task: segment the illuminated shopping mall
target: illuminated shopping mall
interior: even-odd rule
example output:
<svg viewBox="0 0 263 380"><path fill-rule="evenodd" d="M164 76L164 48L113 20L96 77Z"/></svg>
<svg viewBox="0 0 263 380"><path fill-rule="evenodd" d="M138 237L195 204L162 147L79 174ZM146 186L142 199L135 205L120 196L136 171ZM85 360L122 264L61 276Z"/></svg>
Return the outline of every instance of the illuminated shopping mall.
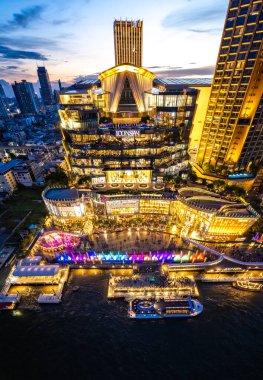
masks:
<svg viewBox="0 0 263 380"><path fill-rule="evenodd" d="M177 195L172 194L168 195L161 192L146 192L139 194L101 194L97 191L87 191L65 188L47 188L43 194L43 198L53 222L60 227L82 225L87 227L87 232L92 234L95 221L104 219L121 221L124 217L125 221L140 216L142 221L146 223L153 217L158 219L163 231L184 237L188 237L200 240L223 241L239 239L260 217L250 205L239 202L232 202L204 189L186 187L180 189Z"/></svg>
<svg viewBox="0 0 263 380"><path fill-rule="evenodd" d="M53 223L63 229L71 227L92 234L98 221L127 221L139 216L141 225L149 223L157 218L164 231L184 237L189 237L199 240L230 241L242 238L244 234L260 217L251 206L242 202L232 202L204 189L184 187L176 193L165 189L164 177L168 175L187 177L189 162L194 163L200 152L199 147L205 133L202 129L207 119L207 110L211 88L211 80L206 78L184 79L162 79L142 66L142 53L143 21L114 21L115 66L100 73L96 79L84 79L60 91L60 116L67 173L74 188L47 188L42 195ZM78 188L79 179L82 185Z"/></svg>
<svg viewBox="0 0 263 380"><path fill-rule="evenodd" d="M194 122L199 123L203 113L201 111L210 91L211 80L206 78L196 79L159 79L149 70L140 66L134 66L142 63L142 22L114 21L114 37L116 66L103 71L96 79L83 80L68 88L63 89L60 94L61 110L60 108L61 127L66 155L65 159L70 176L90 176L93 184L147 184L162 182L163 176L170 174L177 175L188 168L188 147L189 135ZM133 43L128 44L123 35L130 39ZM139 59L133 56L139 53Z"/></svg>

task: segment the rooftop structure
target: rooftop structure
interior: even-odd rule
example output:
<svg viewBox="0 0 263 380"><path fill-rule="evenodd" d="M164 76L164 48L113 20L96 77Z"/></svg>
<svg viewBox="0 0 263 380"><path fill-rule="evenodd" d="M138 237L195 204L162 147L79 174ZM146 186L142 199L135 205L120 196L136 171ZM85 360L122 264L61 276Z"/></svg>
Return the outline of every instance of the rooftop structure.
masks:
<svg viewBox="0 0 263 380"><path fill-rule="evenodd" d="M20 260L19 265L20 266L27 266L38 265L40 264L42 260L42 256L30 256L24 259Z"/></svg>
<svg viewBox="0 0 263 380"><path fill-rule="evenodd" d="M77 189L61 188L47 188L42 195L46 206L50 213L55 216L59 218L81 218L85 216L86 210L86 205L82 197L79 193Z"/></svg>
<svg viewBox="0 0 263 380"><path fill-rule="evenodd" d="M51 200L60 201L64 201L75 200L79 198L79 193L77 189L65 188L49 188L45 193L45 198Z"/></svg>
<svg viewBox="0 0 263 380"><path fill-rule="evenodd" d="M14 159L12 160L11 160L5 163L0 163L0 174L3 174L11 169L12 169L17 166L21 165L23 162L22 160L18 159Z"/></svg>
<svg viewBox="0 0 263 380"><path fill-rule="evenodd" d="M52 265L29 265L17 266L14 270L10 272L7 282L11 285L29 285L52 284L59 284L60 280L63 275L63 269L59 265L56 264Z"/></svg>
<svg viewBox="0 0 263 380"><path fill-rule="evenodd" d="M57 275L59 271L59 266L57 265L25 265L27 266L22 265L24 266L19 266L14 270L13 275L15 277L43 277L41 276L48 277L52 277Z"/></svg>
<svg viewBox="0 0 263 380"><path fill-rule="evenodd" d="M13 192L17 187L17 182L13 172L14 168L22 163L23 163L23 161L19 159L14 159L5 163L0 163L0 192L5 191L9 193L10 194L14 193Z"/></svg>

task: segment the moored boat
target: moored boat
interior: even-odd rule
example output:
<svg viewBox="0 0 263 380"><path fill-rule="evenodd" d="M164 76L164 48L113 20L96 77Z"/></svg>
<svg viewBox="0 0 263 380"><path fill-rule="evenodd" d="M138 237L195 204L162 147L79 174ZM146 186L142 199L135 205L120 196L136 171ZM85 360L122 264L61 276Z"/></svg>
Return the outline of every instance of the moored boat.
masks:
<svg viewBox="0 0 263 380"><path fill-rule="evenodd" d="M3 310L13 310L16 306L16 305L20 300L21 297L20 294L14 295L16 294L0 294L0 311Z"/></svg>
<svg viewBox="0 0 263 380"><path fill-rule="evenodd" d="M257 292L262 291L263 285L256 282L252 282L247 280L238 280L232 284L232 286L238 289L243 290L252 291Z"/></svg>
<svg viewBox="0 0 263 380"><path fill-rule="evenodd" d="M38 303L41 304L45 303L48 304L54 304L61 303L61 298L55 294L40 294L38 298Z"/></svg>
<svg viewBox="0 0 263 380"><path fill-rule="evenodd" d="M172 318L183 318L194 317L200 314L203 310L203 305L199 301L191 299L191 297L186 298L158 299L151 298L149 299L134 299L130 301L129 313L129 317L135 319L149 319Z"/></svg>

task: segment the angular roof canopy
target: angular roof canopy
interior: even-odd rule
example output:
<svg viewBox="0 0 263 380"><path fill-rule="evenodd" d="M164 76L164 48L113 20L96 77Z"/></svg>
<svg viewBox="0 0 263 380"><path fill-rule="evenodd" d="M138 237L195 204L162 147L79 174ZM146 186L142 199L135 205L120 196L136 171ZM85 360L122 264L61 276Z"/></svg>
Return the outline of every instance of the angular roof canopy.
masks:
<svg viewBox="0 0 263 380"><path fill-rule="evenodd" d="M135 66L136 65L128 64L121 64L108 69L102 72L98 77L101 81L102 80L112 75L119 74L117 73L129 72L141 75L149 78L152 80L154 80L156 76L150 71L144 68Z"/></svg>

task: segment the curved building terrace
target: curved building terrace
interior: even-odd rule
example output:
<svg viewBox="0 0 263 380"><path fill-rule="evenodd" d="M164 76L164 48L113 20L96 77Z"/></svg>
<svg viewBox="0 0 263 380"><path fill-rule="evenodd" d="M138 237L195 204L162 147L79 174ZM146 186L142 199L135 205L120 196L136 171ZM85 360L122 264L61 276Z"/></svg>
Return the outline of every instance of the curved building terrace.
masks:
<svg viewBox="0 0 263 380"><path fill-rule="evenodd" d="M93 190L88 192L76 189L47 189L43 194L43 198L51 216L55 222L63 222L69 224L73 221L81 220L83 224L88 221L92 224L97 223L101 220L127 221L139 215L146 224L148 219L158 215L163 221L163 229L169 232L176 231L177 235L203 240L234 240L244 234L255 222L260 217L250 205L240 202L231 202L227 199L221 198L216 194L200 189L196 190L188 187L179 190L178 194L168 193L145 192L137 194L119 193L112 194Z"/></svg>

